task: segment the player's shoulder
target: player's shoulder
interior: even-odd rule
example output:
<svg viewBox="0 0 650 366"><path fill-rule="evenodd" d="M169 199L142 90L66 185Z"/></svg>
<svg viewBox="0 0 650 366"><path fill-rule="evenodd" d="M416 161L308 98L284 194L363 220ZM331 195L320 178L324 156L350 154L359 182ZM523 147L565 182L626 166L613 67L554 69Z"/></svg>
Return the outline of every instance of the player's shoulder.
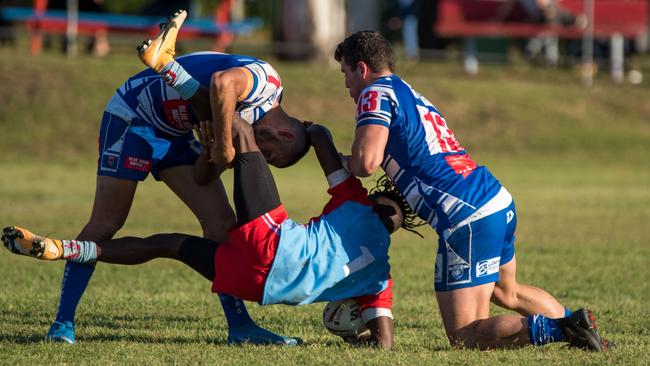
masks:
<svg viewBox="0 0 650 366"><path fill-rule="evenodd" d="M361 91L360 95L361 95L360 101L378 97L382 100L389 101L396 103L398 98L397 95L397 91L395 87L395 82L397 77L394 75L389 75L391 76L382 77L376 80Z"/></svg>

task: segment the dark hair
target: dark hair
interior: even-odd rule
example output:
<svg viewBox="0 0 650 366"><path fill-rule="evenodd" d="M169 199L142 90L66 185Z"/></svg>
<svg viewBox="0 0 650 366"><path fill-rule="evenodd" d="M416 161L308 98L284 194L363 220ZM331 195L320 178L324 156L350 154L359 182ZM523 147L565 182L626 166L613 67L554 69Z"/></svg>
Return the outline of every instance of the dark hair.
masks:
<svg viewBox="0 0 650 366"><path fill-rule="evenodd" d="M365 62L373 72L379 72L387 69L394 72L394 55L392 47L390 43L384 36L377 32L371 31L360 31L349 36L337 46L334 57L338 62L342 62L351 67L352 71L356 70L357 63L361 61Z"/></svg>
<svg viewBox="0 0 650 366"><path fill-rule="evenodd" d="M398 205L403 217L401 228L423 237L420 233L414 230L416 228L424 225L427 223L420 219L417 215L411 208L406 200L399 192L392 181L387 175L384 175L378 179L375 187L370 190L370 198L374 197L383 196L390 199Z"/></svg>

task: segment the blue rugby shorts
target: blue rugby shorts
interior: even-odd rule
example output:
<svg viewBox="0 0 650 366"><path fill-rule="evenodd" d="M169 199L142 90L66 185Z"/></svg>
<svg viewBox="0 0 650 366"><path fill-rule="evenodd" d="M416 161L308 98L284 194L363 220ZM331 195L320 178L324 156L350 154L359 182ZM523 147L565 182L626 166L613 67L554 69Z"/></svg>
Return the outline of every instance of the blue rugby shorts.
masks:
<svg viewBox="0 0 650 366"><path fill-rule="evenodd" d="M498 281L499 277L499 267L511 261L514 256L514 249L516 222L516 214L514 202L510 194L504 188L490 201L469 218L439 234L439 245L435 263L434 283L436 291L446 291L475 286Z"/></svg>
<svg viewBox="0 0 650 366"><path fill-rule="evenodd" d="M99 154L97 175L106 176L138 181L142 181L151 173L156 180L160 180L159 172L167 168L177 166L194 164L201 150L201 146L190 131L180 136L172 136L158 130L153 126L137 119L128 122L121 118L108 112L104 112L99 137Z"/></svg>

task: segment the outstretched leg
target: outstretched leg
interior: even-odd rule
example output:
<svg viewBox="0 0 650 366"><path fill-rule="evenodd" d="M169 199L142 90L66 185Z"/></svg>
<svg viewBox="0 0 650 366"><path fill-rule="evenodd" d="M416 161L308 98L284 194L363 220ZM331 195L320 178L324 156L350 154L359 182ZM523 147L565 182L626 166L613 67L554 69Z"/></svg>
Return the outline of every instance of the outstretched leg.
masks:
<svg viewBox="0 0 650 366"><path fill-rule="evenodd" d="M116 264L131 265L141 264L157 258L166 258L181 261L210 281L214 280L214 256L219 243L203 238L184 234L157 234L146 238L125 237L97 243L97 261Z"/></svg>
<svg viewBox="0 0 650 366"><path fill-rule="evenodd" d="M3 229L2 240L6 248L15 253L29 256L43 260L63 260L83 264L92 264L99 262L127 265L138 265L157 258L166 258L181 261L210 281L214 280L214 256L217 249L218 243L208 239L184 234L157 234L146 238L126 237L98 242L92 241L54 239L37 235L24 228L13 226Z"/></svg>

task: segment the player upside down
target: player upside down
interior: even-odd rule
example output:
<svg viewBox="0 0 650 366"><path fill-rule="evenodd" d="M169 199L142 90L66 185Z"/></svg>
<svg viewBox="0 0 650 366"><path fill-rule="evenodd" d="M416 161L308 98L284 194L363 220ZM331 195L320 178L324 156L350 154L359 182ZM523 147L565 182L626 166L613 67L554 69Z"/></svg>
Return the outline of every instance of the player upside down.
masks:
<svg viewBox="0 0 650 366"><path fill-rule="evenodd" d="M5 246L12 252L46 260L67 260L83 263L102 262L131 265L140 264L155 258L167 258L179 260L213 282L212 291L229 294L265 305L278 303L296 305L355 297L360 304L362 316L371 332L369 343L389 347L393 344L392 293L388 255L390 234L402 226L408 227L414 215L400 198L384 192L376 192L369 196L359 180L343 169L337 152L325 127L316 125L309 127L309 136L330 187L328 191L331 197L322 214L303 226L289 219L280 200L276 186L265 159L255 144L250 126L238 123L235 141L236 155L234 165L234 199L238 223L229 231L228 239L220 243L186 234L158 234L145 238L127 237L99 242L52 239L38 236L23 228L7 226L2 237Z"/></svg>

